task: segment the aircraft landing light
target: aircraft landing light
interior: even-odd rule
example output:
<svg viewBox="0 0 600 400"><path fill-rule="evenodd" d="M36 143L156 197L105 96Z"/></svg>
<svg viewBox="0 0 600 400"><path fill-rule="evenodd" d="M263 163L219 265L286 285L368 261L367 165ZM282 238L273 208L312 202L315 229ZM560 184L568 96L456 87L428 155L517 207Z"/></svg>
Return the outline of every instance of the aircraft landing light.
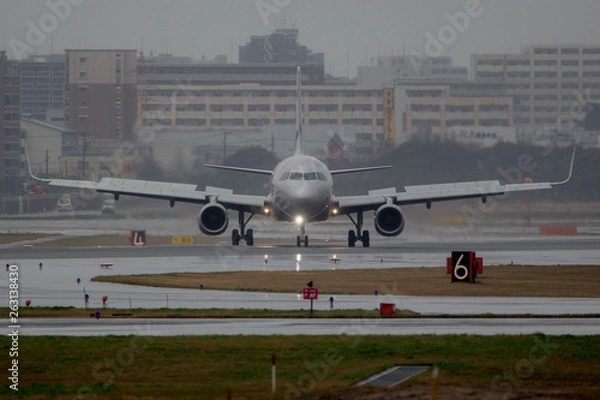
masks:
<svg viewBox="0 0 600 400"><path fill-rule="evenodd" d="M295 222L300 225L302 225L304 222L304 218L301 216L296 216L295 218Z"/></svg>

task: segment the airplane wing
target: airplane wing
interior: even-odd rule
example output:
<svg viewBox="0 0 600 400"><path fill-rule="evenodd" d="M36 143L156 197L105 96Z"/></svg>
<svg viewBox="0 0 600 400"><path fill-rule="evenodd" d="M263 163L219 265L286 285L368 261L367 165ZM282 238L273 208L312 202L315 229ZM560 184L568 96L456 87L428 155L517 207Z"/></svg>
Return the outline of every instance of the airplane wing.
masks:
<svg viewBox="0 0 600 400"><path fill-rule="evenodd" d="M367 195L351 196L342 196L336 198L339 204L339 216L355 212L376 209L380 206L390 202L397 205L404 205L424 203L430 208L432 202L474 198L481 197L484 202L488 196L496 196L514 192L549 189L567 183L572 175L575 151L573 151L568 178L559 182L550 182L507 184L501 184L498 180L462 182L428 185L406 186L403 191L399 192L394 187L371 191Z"/></svg>
<svg viewBox="0 0 600 400"><path fill-rule="evenodd" d="M346 169L332 170L330 171L331 175L350 173L363 172L378 170L392 168L392 166L391 166L386 165L386 166L365 167L359 168L352 168Z"/></svg>
<svg viewBox="0 0 600 400"><path fill-rule="evenodd" d="M101 182L55 179L40 179L41 181L53 186L93 190L103 193L111 193L117 200L120 195L125 195L170 201L171 206L178 202L205 204L214 199L230 210L257 211L263 209L266 198L262 196L242 195L234 194L233 190L207 186L204 191L198 190L198 185L129 179L102 178Z"/></svg>
<svg viewBox="0 0 600 400"><path fill-rule="evenodd" d="M268 175L272 175L273 171L271 170L257 169L251 168L237 167L220 165L208 164L204 164L205 167L209 168L227 170L233 171L244 172L259 174Z"/></svg>

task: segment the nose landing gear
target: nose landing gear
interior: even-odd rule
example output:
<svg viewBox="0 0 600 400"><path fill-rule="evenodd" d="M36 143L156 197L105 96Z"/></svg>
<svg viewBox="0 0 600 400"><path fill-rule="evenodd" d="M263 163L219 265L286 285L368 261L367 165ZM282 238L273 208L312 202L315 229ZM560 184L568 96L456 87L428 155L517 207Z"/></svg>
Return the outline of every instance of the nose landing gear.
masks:
<svg viewBox="0 0 600 400"><path fill-rule="evenodd" d="M301 247L303 243L304 247L309 247L309 238L307 234L306 236L306 227L305 223L300 226L299 231L300 229L300 233L296 238L296 243L297 247Z"/></svg>

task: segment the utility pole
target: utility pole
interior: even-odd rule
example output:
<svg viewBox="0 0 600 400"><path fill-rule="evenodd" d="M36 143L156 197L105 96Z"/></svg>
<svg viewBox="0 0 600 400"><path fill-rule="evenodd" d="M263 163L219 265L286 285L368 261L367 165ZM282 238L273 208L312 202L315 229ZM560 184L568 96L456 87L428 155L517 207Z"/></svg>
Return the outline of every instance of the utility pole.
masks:
<svg viewBox="0 0 600 400"><path fill-rule="evenodd" d="M85 164L86 148L87 136L87 132L84 132L83 137L83 142L82 161L82 168L81 166L82 174L82 178L85 179L86 177L85 169L86 171Z"/></svg>
<svg viewBox="0 0 600 400"><path fill-rule="evenodd" d="M224 137L223 140L223 159L224 161L227 157L227 135L232 132L223 132Z"/></svg>
<svg viewBox="0 0 600 400"><path fill-rule="evenodd" d="M46 163L46 179L50 178L49 177L49 152L50 151L46 150L45 165Z"/></svg>

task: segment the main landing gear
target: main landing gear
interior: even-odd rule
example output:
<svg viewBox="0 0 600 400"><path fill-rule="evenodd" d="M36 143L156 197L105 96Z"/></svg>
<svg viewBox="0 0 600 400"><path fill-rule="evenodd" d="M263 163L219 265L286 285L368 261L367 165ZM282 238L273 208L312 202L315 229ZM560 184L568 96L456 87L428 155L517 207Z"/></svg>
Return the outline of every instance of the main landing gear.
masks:
<svg viewBox="0 0 600 400"><path fill-rule="evenodd" d="M305 248L309 246L309 238L307 234L306 236L306 225L302 224L299 229L300 231L300 235L297 235L296 239L296 243L297 247L301 247L303 244Z"/></svg>
<svg viewBox="0 0 600 400"><path fill-rule="evenodd" d="M357 212L357 217L356 221L348 214L349 218L354 225L357 231L351 230L348 231L348 247L355 247L356 241L361 241L364 248L370 246L370 234L368 230L362 230L363 222L363 211Z"/></svg>
<svg viewBox="0 0 600 400"><path fill-rule="evenodd" d="M245 240L247 246L253 246L254 243L253 230L251 229L246 230L245 228L247 224L252 218L256 214L252 213L247 220L244 216L244 211L240 210L239 213L239 229L232 229L232 245L235 246L239 245L239 244L242 239Z"/></svg>

